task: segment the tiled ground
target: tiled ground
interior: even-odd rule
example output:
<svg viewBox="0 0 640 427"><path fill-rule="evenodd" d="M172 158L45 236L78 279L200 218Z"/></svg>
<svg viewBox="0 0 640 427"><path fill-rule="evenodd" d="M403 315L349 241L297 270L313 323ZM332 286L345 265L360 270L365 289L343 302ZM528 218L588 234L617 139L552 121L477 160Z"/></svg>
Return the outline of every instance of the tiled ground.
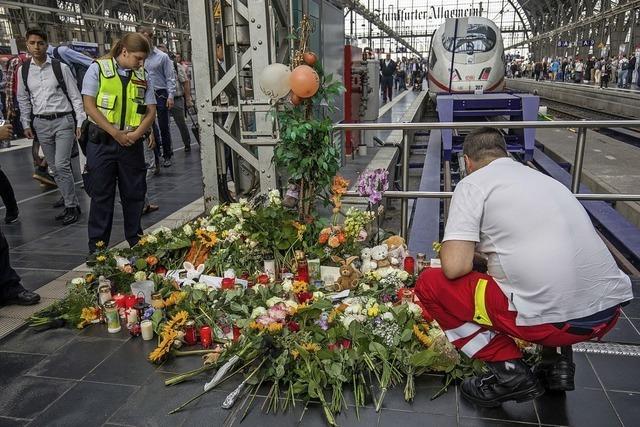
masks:
<svg viewBox="0 0 640 427"><path fill-rule="evenodd" d="M163 381L171 375L198 367L201 362L197 357L175 359L157 367L144 360L154 344L130 337L126 333L108 334L103 326L96 325L82 331L59 329L39 333L23 328L0 341L0 426L217 426L230 425L261 426L326 426L320 407L312 402L306 409L300 404L283 415L264 414L260 409L265 397L258 397L244 421L240 424L241 412L221 409L220 404L241 379L234 378L178 414L166 415L169 411L201 390L207 375L173 387L165 387ZM432 375L423 376L416 381L417 397L411 405L404 401L402 386L390 391L379 414L369 405L361 410L359 421L351 407L336 419L341 426L504 426L551 425L574 426L636 426L640 417L640 358L617 356L574 354L577 366L576 391L565 394L547 394L534 402L505 404L500 409L479 409L462 400L455 386L435 401L429 399L441 386L442 377ZM49 218L54 212L49 206L56 198L56 194L48 194L22 203L22 221L10 234L14 260L29 287L34 289L81 263L84 258L85 223L60 230L53 227ZM189 159L180 150L176 155L176 165L162 174L156 182L156 188L165 188L168 192L158 200L163 210L147 219L148 226L200 196L200 173L196 150ZM640 297L625 309L625 315L606 340L640 345ZM0 155L0 159L14 182L20 200L30 197L28 191L33 184L13 161L5 161L7 153ZM59 298L59 289L49 288L41 292L45 298ZM411 93L399 102L397 110L407 105L412 97ZM4 316L20 308L1 308L0 316ZM118 241L121 232L116 225L113 242ZM640 283L636 282L634 292L640 296ZM352 397L346 391L347 404L353 404ZM21 155L25 150L11 152Z"/></svg>

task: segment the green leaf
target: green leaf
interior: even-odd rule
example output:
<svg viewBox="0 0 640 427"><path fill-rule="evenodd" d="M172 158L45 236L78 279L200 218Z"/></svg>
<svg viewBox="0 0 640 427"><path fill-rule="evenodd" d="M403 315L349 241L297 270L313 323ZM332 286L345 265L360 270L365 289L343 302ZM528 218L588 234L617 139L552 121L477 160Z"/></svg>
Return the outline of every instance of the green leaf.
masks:
<svg viewBox="0 0 640 427"><path fill-rule="evenodd" d="M140 258L136 260L135 266L137 270L142 270L146 269L147 265L146 261L144 258Z"/></svg>
<svg viewBox="0 0 640 427"><path fill-rule="evenodd" d="M375 353L380 356L381 359L387 360L388 358L388 354L387 350L382 344L375 342L371 342L369 345L369 350L374 353Z"/></svg>
<svg viewBox="0 0 640 427"><path fill-rule="evenodd" d="M400 341L405 342L407 342L411 340L412 336L412 330L410 329L405 329L402 334L400 338Z"/></svg>
<svg viewBox="0 0 640 427"><path fill-rule="evenodd" d="M409 361L412 366L417 367L426 367L431 366L436 359L438 355L432 350L428 349L414 354L410 357Z"/></svg>

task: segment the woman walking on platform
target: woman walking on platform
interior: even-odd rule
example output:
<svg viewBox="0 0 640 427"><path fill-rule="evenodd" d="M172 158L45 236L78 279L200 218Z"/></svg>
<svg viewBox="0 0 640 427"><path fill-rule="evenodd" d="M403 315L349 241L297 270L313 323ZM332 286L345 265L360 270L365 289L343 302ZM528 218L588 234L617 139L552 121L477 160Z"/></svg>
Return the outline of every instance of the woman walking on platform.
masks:
<svg viewBox="0 0 640 427"><path fill-rule="evenodd" d="M124 217L125 238L132 247L137 243L142 233L141 221L146 190L146 171L143 141L156 116L156 103L154 91L143 65L151 49L148 41L142 34L129 33L116 43L108 54L91 65L84 78L82 94L84 99L84 106L90 121L86 149L87 160L85 177L85 189L91 198L91 205L88 224L89 246L90 253L95 252L97 242L101 241L108 245L112 228L116 181L118 185Z"/></svg>

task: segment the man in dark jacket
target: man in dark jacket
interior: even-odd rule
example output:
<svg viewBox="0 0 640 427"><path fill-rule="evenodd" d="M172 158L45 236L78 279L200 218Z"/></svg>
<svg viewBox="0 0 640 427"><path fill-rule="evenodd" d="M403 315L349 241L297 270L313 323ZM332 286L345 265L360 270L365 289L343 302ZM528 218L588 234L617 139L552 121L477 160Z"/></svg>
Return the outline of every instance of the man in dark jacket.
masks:
<svg viewBox="0 0 640 427"><path fill-rule="evenodd" d="M383 96L383 102L391 101L392 97L393 84L394 76L396 69L396 64L391 58L390 52L386 54L386 59L380 61L381 84L382 88Z"/></svg>

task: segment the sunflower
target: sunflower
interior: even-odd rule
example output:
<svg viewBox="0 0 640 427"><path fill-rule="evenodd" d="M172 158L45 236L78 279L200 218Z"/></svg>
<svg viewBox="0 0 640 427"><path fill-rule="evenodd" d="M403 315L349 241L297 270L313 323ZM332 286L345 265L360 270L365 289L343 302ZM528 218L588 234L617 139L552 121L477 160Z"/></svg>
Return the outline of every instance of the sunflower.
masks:
<svg viewBox="0 0 640 427"><path fill-rule="evenodd" d="M418 340L419 341L426 347L430 347L433 343L433 339L423 332L420 327L416 324L414 324L412 329L414 334Z"/></svg>
<svg viewBox="0 0 640 427"><path fill-rule="evenodd" d="M302 281L294 281L292 288L293 292L293 293L297 294L308 291L308 285L306 282Z"/></svg>
<svg viewBox="0 0 640 427"><path fill-rule="evenodd" d="M306 342L308 343L304 343L300 346L304 349L309 352L315 352L320 350L321 348L319 344L310 342Z"/></svg>
<svg viewBox="0 0 640 427"><path fill-rule="evenodd" d="M164 300L164 304L166 308L167 307L175 305L179 303L184 297L183 293L179 291L175 291L171 293L169 297Z"/></svg>
<svg viewBox="0 0 640 427"><path fill-rule="evenodd" d="M216 233L212 231L208 231L204 229L198 229L195 233L198 239L200 240L201 244L208 248L213 248L216 244L218 240Z"/></svg>
<svg viewBox="0 0 640 427"><path fill-rule="evenodd" d="M163 332L162 339L159 345L150 353L148 357L151 362L157 363L163 360L169 353L172 347L174 341L178 335L177 331L170 329L165 329Z"/></svg>
<svg viewBox="0 0 640 427"><path fill-rule="evenodd" d="M180 327L184 325L186 323L188 316L188 312L183 310L182 310L173 315L169 321L165 324L165 329L175 329L176 327Z"/></svg>
<svg viewBox="0 0 640 427"><path fill-rule="evenodd" d="M283 329L283 325L280 323L270 323L267 328L269 333L274 334L276 334L282 331Z"/></svg>

